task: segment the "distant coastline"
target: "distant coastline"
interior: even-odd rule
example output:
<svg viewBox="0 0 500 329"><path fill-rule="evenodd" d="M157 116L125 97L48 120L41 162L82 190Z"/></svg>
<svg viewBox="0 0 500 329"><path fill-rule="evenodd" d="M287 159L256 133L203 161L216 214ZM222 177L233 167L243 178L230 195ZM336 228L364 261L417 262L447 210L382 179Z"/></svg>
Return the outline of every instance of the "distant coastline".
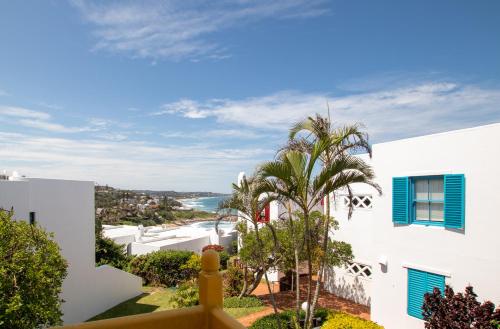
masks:
<svg viewBox="0 0 500 329"><path fill-rule="evenodd" d="M222 194L217 196L205 196L186 198L180 198L176 200L183 204L183 207L189 208L200 211L212 212L215 213L220 201L227 199L229 195Z"/></svg>

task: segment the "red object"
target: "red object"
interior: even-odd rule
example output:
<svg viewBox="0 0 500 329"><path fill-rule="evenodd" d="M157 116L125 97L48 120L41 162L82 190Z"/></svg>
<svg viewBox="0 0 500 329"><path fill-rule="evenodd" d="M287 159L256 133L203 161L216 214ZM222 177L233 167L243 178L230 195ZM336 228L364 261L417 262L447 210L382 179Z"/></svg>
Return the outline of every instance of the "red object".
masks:
<svg viewBox="0 0 500 329"><path fill-rule="evenodd" d="M267 204L262 212L256 216L257 218L257 222L262 223L266 223L270 221L270 204Z"/></svg>
<svg viewBox="0 0 500 329"><path fill-rule="evenodd" d="M220 245L216 245L214 244L212 245L208 245L202 248L202 252L206 251L207 250L214 250L218 252L220 252L224 250L224 247Z"/></svg>
<svg viewBox="0 0 500 329"><path fill-rule="evenodd" d="M324 206L324 202L325 204L324 199L325 198L322 198L321 201L321 205Z"/></svg>

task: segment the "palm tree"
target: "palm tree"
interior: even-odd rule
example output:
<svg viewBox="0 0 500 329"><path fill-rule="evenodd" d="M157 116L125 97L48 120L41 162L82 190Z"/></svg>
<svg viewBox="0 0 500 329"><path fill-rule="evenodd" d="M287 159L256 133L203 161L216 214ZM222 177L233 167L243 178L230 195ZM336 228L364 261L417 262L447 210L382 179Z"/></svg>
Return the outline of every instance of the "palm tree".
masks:
<svg viewBox="0 0 500 329"><path fill-rule="evenodd" d="M238 211L240 217L253 226L256 240L260 250L264 251L264 245L259 232L259 221L260 215L265 208L271 201L275 200L275 197L271 196L266 192L264 183L259 175L248 178L244 175L238 185L233 184L233 192L231 198L223 202L219 205L219 209L233 209ZM240 297L254 290L261 281L262 276L264 276L275 314L279 313L278 312L273 292L268 279L267 272L270 268L276 266L279 262L279 258L274 255L274 257L265 258L265 255L262 251L258 256L259 267L255 276L251 287L247 290L247 282L246 278L247 272L247 268L245 265L245 276L244 285ZM275 251L279 250L279 241L273 226L269 223L265 223L272 234ZM278 328L281 329L281 323L280 318L276 317Z"/></svg>
<svg viewBox="0 0 500 329"><path fill-rule="evenodd" d="M329 141L330 145L320 157L324 167L330 165L334 159L348 155L357 152L366 152L371 157L372 153L367 134L361 131L363 126L360 124L347 125L335 128L333 127L329 115L327 119L316 113L316 118L310 117L294 125L290 131L289 136L289 143L280 151L282 152L288 149L300 149L307 152L310 151L313 142L319 140L325 140ZM318 272L318 283L316 286L315 296L313 300L313 307L315 307L319 295L320 285L324 272L324 268L320 268ZM330 222L328 219L324 224L323 252L326 252L328 241L328 235ZM349 183L345 187L350 201L348 205L349 210L348 217L350 218L353 210L352 195L352 190ZM326 207L325 212L328 217L330 216L330 193L325 196ZM306 137L298 137L299 132L305 132ZM379 185L373 185L380 194L381 191Z"/></svg>
<svg viewBox="0 0 500 329"><path fill-rule="evenodd" d="M319 287L326 259L326 254L329 239L328 230L330 219L329 215L324 221L323 255L320 259L317 286L313 300L312 291L312 271L313 257L311 247L312 243L311 239L312 233L310 218L311 213L324 197L340 189L349 188L352 183L365 183L379 189L378 185L373 182L374 174L370 167L360 159L352 156L345 152L341 152L340 148L347 148L339 145L339 139L327 138L316 138L312 140L301 140L299 145L305 149L296 149L282 150L278 159L264 164L261 168L262 176L267 179L267 190L293 202L299 209L304 219L305 243L309 276L307 287L307 305L305 323L305 328L310 328L312 324L312 318L319 293ZM333 152L334 156L325 161L325 155Z"/></svg>

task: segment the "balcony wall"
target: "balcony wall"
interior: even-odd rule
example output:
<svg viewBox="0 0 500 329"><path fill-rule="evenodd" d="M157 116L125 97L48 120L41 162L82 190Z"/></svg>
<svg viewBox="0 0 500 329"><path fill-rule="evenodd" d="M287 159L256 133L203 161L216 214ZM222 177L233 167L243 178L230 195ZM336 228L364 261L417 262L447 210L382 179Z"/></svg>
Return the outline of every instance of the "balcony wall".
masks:
<svg viewBox="0 0 500 329"><path fill-rule="evenodd" d="M199 275L200 305L194 307L144 314L90 322L59 327L56 327L62 329L159 329L237 329L245 328L237 321L222 310L223 300L222 277L219 271L219 257L218 253L212 250L206 250L202 256L202 270Z"/></svg>

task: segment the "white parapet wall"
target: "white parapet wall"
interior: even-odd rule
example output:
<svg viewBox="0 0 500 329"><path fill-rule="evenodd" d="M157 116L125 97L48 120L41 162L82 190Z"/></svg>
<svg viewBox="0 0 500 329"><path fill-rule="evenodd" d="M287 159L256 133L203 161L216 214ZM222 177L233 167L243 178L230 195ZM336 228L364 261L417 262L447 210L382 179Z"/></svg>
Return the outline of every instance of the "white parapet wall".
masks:
<svg viewBox="0 0 500 329"><path fill-rule="evenodd" d="M66 324L84 321L123 301L138 295L141 291L142 282L140 278L120 270L108 267L95 267L95 237L94 182L89 182L30 178L18 181L0 181L0 208L13 209L17 220L25 220L29 218L30 212L34 212L37 223L48 231L54 233L54 238L60 247L63 257L68 261L68 274L63 284L61 297L66 301L62 304L63 320Z"/></svg>

